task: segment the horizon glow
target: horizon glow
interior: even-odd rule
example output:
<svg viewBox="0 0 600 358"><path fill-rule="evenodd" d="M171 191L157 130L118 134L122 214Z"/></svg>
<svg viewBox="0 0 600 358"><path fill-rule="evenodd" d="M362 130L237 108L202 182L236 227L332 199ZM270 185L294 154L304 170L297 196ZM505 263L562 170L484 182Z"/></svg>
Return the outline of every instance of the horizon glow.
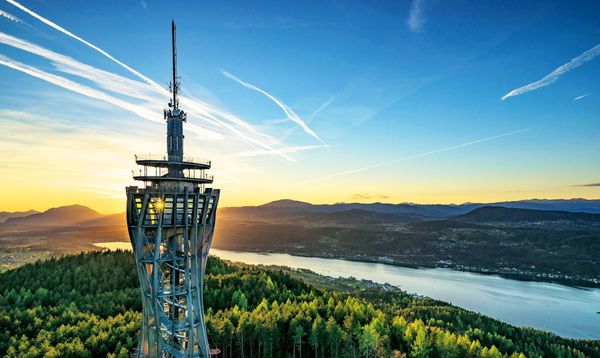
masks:
<svg viewBox="0 0 600 358"><path fill-rule="evenodd" d="M319 204L341 202L484 203L530 199L600 198L600 185L600 101L593 100L600 94L600 56L588 55L597 45L599 3L558 1L529 8L516 1L468 4L429 1L367 4L359 2L291 3L267 2L255 7L245 3L213 4L154 2L145 6L135 2L72 3L62 0L48 3L0 1L0 167L2 171L0 211L44 210L70 204L83 204L104 213L124 212L126 186L132 184L133 154L166 152L166 126L161 116L168 99L164 85L170 77L170 20L174 17L178 26L178 58L184 98L180 106L191 115L186 127L185 156L211 158L216 187L222 189L222 206L255 205L286 198ZM578 19L576 23L561 15L567 11ZM551 75L541 86L534 84Z"/></svg>

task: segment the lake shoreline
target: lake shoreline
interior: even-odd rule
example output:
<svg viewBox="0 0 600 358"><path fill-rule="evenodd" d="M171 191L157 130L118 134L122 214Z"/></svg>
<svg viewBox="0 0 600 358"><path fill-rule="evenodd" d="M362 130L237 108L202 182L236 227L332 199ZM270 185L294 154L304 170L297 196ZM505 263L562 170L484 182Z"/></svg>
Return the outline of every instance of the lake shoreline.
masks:
<svg viewBox="0 0 600 358"><path fill-rule="evenodd" d="M503 278L526 282L537 282L558 284L575 288L600 288L600 283L591 282L583 279L577 279L555 278L539 277L534 274L522 274L488 270L466 269L460 266L444 264L445 265L433 265L406 263L394 261L382 260L367 257L363 258L351 257L340 255L323 255L292 252L284 250L260 250L244 249L228 247L213 246L214 249L222 250L263 254L288 254L294 256L313 258L334 259L366 263L383 264L401 267L417 269L448 269L460 272L467 272L485 275L498 276Z"/></svg>
<svg viewBox="0 0 600 358"><path fill-rule="evenodd" d="M600 289L544 282L537 280L518 280L497 274L487 272L481 273L453 269L446 267L427 267L423 265L397 265L370 260L352 260L341 257L329 257L292 254L285 252L258 250L223 249L216 245L211 251L212 255L231 262L238 262L248 265L260 265L285 267L294 270L309 270L317 275L332 278L353 278L359 281L394 286L407 293L428 297L520 327L530 327L552 333L565 338L599 340L600 336L596 328L600 324L597 304L600 300ZM103 242L98 244L108 250L132 250L128 242Z"/></svg>
<svg viewBox="0 0 600 358"><path fill-rule="evenodd" d="M512 273L481 269L466 269L461 266L445 264L441 265L414 264L410 263L399 262L391 260L379 260L375 258L365 257L351 257L340 255L323 255L292 252L285 250L255 250L244 248L223 247L215 245L211 248L222 250L262 254L288 254L293 256L313 258L333 259L367 263L382 264L415 269L448 269L459 272L466 272L499 277L525 282L537 282L558 284L569 287L585 289L588 288L600 288L600 283L591 282L587 280L579 279L565 279L557 278L539 277L534 274ZM125 249L129 249L130 242L109 242L107 243L100 242L92 244L100 249L110 249L111 244L123 244Z"/></svg>

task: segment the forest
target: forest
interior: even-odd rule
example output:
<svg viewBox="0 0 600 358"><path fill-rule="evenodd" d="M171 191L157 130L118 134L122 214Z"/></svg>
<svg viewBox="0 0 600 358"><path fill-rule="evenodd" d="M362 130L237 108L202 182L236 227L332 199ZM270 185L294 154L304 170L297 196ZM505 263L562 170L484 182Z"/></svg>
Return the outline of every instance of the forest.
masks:
<svg viewBox="0 0 600 358"><path fill-rule="evenodd" d="M572 340L529 328L518 328L494 319L428 298L409 294L399 290L361 289L345 292L329 288L315 288L286 271L226 263L217 258L209 257L205 289L206 321L210 345L221 350L221 357L517 357L600 357L600 341ZM129 357L136 349L141 320L141 298L131 253L117 251L87 253L28 264L0 275L0 357Z"/></svg>
<svg viewBox="0 0 600 358"><path fill-rule="evenodd" d="M436 219L357 209L334 212L303 212L269 211L263 215L251 214L255 211L262 214L261 207L224 208L216 229L215 248L229 250L288 253L293 255L335 258L409 266L428 267L447 267L457 270L494 273L517 279L550 281L571 285L600 287L600 261L596 260L600 252L600 214L559 211L516 209L499 207L480 207L462 215L441 219Z"/></svg>

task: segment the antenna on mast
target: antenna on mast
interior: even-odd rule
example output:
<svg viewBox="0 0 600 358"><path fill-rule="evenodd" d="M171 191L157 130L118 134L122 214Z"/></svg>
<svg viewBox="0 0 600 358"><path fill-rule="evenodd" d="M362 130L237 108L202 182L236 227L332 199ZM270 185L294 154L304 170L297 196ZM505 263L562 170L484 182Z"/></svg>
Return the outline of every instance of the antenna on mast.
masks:
<svg viewBox="0 0 600 358"><path fill-rule="evenodd" d="M172 20L172 79L169 84L169 89L171 93L172 97L168 104L169 109L166 109L163 111L164 119L167 119L171 117L175 117L185 122L187 119L186 113L179 109L178 95L180 90L180 85L179 78L177 75L177 62L176 39L176 26L174 20Z"/></svg>
<svg viewBox="0 0 600 358"><path fill-rule="evenodd" d="M172 82L171 86L172 92L172 105L173 109L178 109L178 105L177 96L179 89L179 84L177 80L177 65L176 42L176 26L174 20L172 20Z"/></svg>

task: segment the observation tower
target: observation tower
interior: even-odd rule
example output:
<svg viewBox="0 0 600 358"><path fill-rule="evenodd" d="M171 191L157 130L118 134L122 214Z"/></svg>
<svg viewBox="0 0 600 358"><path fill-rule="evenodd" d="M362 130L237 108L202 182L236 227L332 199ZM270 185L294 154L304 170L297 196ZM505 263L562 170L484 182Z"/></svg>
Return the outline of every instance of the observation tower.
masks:
<svg viewBox="0 0 600 358"><path fill-rule="evenodd" d="M183 124L186 120L186 113L179 108L178 96L180 87L176 67L176 27L172 21L172 80L169 87L172 97L164 114L167 125L167 155L135 155L136 163L143 167L133 172L134 179L143 182L143 187L127 186L127 224L141 287L143 306L143 321L138 355L145 357L209 357L210 351L205 327L203 304L203 280L209 251L213 235L220 190L205 187L213 182L213 177L205 172L211 168L211 162L183 157Z"/></svg>

